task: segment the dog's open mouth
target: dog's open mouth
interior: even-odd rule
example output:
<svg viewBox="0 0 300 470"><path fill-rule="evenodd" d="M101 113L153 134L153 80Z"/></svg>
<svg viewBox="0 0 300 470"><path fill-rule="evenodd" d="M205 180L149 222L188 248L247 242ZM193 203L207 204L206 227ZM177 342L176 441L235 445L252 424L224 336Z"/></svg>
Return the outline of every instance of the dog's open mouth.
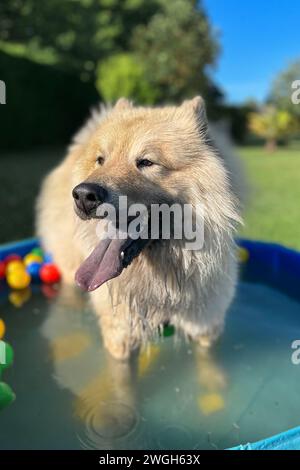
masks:
<svg viewBox="0 0 300 470"><path fill-rule="evenodd" d="M129 237L121 239L117 238L112 239L107 237L100 241L99 243L90 255L81 265L77 271L75 277L76 283L84 290L89 291L93 291L109 280L120 275L124 268L128 266L136 256L138 256L143 249L149 242L149 240L140 238L134 240Z"/></svg>

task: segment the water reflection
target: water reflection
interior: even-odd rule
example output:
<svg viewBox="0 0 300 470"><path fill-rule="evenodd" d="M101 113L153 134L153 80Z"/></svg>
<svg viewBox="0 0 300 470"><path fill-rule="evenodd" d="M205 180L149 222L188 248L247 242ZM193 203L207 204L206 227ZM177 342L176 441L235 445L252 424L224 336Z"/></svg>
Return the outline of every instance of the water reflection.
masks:
<svg viewBox="0 0 300 470"><path fill-rule="evenodd" d="M224 334L210 351L198 348L195 344L177 340L175 335L164 338L132 357L130 363L114 361L104 350L97 319L92 312L85 296L64 287L56 299L46 297L38 291L33 293L29 301L20 308L6 302L1 305L1 316L6 326L5 340L12 345L15 353L14 366L3 371L1 380L7 382L18 398L13 403L1 410L0 449L76 449L80 448L115 449L199 449L223 448L257 440L299 425L299 367L291 362L291 345L299 330L299 299L260 283L241 282L235 300L228 313Z"/></svg>
<svg viewBox="0 0 300 470"><path fill-rule="evenodd" d="M49 306L50 311L42 327L42 332L49 345L49 352L53 366L55 380L59 386L72 392L73 398L72 408L76 431L81 447L95 449L130 448L160 448L177 447L197 448L198 440L192 430L185 426L183 417L198 410L199 415L209 416L221 412L225 406L225 399L223 395L227 382L224 372L213 357L209 349L185 343L181 340L169 338L150 344L146 348L135 353L129 361L117 361L104 350L96 317L93 315L86 297L71 287L62 286L60 294ZM192 367L192 382L182 383L185 374ZM163 400L157 398L163 395Z"/></svg>

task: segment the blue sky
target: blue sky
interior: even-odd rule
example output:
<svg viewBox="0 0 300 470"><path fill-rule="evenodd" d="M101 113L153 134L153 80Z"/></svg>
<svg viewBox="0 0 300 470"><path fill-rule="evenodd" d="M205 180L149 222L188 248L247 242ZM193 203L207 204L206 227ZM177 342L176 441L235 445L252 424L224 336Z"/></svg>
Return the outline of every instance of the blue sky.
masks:
<svg viewBox="0 0 300 470"><path fill-rule="evenodd" d="M218 32L222 50L216 68L213 72L214 79L224 91L228 102L238 103L248 98L254 98L258 100L263 100L268 92L272 80L277 73L283 69L292 61L300 57L300 0L202 0L204 6L213 26Z"/></svg>

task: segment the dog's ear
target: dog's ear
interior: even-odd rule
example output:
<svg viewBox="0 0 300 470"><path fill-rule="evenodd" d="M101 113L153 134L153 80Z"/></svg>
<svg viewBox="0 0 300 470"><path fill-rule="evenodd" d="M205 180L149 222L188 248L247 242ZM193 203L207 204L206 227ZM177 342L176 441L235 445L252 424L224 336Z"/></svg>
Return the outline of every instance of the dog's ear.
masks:
<svg viewBox="0 0 300 470"><path fill-rule="evenodd" d="M182 103L181 108L186 112L193 113L197 120L198 126L199 124L199 130L203 136L204 135L206 134L208 129L208 122L207 118L205 102L201 96L197 96L192 99L188 100L186 100Z"/></svg>
<svg viewBox="0 0 300 470"><path fill-rule="evenodd" d="M115 110L122 110L132 108L133 106L132 102L127 99L123 97L121 98L119 98L114 107Z"/></svg>

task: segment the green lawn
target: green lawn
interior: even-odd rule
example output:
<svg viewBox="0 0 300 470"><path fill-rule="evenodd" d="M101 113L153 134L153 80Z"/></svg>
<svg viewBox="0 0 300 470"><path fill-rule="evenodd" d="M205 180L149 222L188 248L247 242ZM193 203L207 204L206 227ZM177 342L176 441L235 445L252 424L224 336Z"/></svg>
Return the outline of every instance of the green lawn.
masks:
<svg viewBox="0 0 300 470"><path fill-rule="evenodd" d="M250 184L250 192L245 215L245 226L241 234L245 237L273 241L300 249L300 150L296 148L280 149L275 154L268 154L261 148L248 147L239 149L244 163ZM0 243L31 236L33 232L33 207L42 177L63 156L63 150L37 150L30 152L1 155L0 164L0 208L1 220Z"/></svg>
<svg viewBox="0 0 300 470"><path fill-rule="evenodd" d="M238 149L245 165L250 187L250 192L245 215L245 226L241 234L245 237L277 242L300 250L300 148L281 148L272 154L266 153L264 149L247 147Z"/></svg>

